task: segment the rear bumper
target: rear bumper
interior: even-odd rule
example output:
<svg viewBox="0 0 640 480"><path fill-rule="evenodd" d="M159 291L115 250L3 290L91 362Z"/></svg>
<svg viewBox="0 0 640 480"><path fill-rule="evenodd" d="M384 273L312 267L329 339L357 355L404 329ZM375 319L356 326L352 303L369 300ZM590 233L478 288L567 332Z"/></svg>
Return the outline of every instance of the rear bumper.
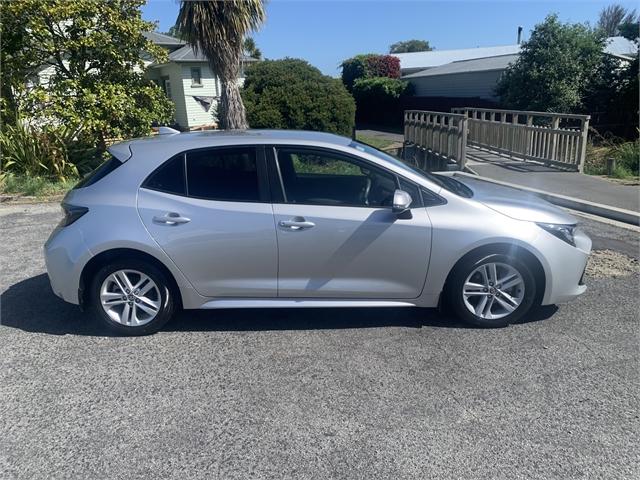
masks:
<svg viewBox="0 0 640 480"><path fill-rule="evenodd" d="M70 226L65 228L58 228L54 230L44 246L44 256L48 277L54 294L67 302L74 304L79 304L79 287L82 268L92 256L83 239L81 231Z"/></svg>

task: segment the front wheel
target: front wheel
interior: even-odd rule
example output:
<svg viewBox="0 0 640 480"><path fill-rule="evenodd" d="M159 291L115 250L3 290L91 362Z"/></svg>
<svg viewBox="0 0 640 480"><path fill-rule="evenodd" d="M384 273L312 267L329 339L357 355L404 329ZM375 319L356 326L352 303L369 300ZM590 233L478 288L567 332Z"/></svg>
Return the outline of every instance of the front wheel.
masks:
<svg viewBox="0 0 640 480"><path fill-rule="evenodd" d="M124 260L115 262L100 269L94 278L91 287L91 304L97 318L113 331L126 335L143 335L156 332L170 320L174 311L174 303L168 281L163 273L154 266L143 261L131 260Z"/></svg>
<svg viewBox="0 0 640 480"><path fill-rule="evenodd" d="M460 318L473 325L484 327L503 327L520 319L533 308L536 296L536 283L534 277L526 263L511 255L497 254L480 254L463 260L455 269L447 286L447 296L451 306Z"/></svg>

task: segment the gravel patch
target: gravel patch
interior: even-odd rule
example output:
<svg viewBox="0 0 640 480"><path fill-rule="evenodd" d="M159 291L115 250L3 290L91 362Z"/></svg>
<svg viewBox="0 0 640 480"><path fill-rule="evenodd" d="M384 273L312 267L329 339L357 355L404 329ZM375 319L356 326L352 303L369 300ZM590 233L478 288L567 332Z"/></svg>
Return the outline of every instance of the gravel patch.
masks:
<svg viewBox="0 0 640 480"><path fill-rule="evenodd" d="M604 250L594 250L589 259L586 270L587 275L594 278L617 277L628 276L634 274L640 273L640 265L637 259L628 256L623 253L606 249Z"/></svg>

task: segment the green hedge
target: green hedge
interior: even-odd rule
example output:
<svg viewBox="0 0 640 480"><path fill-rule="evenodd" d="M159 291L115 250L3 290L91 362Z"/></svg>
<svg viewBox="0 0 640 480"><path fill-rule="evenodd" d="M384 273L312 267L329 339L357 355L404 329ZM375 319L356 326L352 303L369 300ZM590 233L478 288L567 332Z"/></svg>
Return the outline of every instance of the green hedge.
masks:
<svg viewBox="0 0 640 480"><path fill-rule="evenodd" d="M402 97L411 95L413 90L411 85L406 82L396 79L384 77L376 77L372 78L362 78L355 81L353 87L353 95L356 101L357 107L357 122L370 123L385 125L400 124L402 120Z"/></svg>
<svg viewBox="0 0 640 480"><path fill-rule="evenodd" d="M250 128L299 129L323 131L347 135L351 135L355 119L355 105L354 100L339 80L323 75L320 71L303 60L286 58L282 60L268 60L254 64L248 69L242 93Z"/></svg>

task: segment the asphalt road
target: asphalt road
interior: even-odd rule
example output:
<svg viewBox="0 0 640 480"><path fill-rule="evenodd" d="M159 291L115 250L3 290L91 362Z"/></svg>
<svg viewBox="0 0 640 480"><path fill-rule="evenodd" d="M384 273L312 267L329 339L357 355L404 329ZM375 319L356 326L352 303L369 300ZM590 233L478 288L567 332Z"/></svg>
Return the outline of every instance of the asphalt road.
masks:
<svg viewBox="0 0 640 480"><path fill-rule="evenodd" d="M571 305L546 309L521 324L498 330L468 329L438 312L415 309L376 309L186 312L157 335L141 338L110 337L87 321L77 308L61 302L49 290L40 248L58 218L57 206L0 207L0 321L0 479L71 478L94 479L144 478L273 479L330 478L358 479L449 478L517 479L640 478L639 278L635 275L617 278L587 278L589 292ZM638 233L588 221L585 228L594 236L596 248L611 248L638 257Z"/></svg>

